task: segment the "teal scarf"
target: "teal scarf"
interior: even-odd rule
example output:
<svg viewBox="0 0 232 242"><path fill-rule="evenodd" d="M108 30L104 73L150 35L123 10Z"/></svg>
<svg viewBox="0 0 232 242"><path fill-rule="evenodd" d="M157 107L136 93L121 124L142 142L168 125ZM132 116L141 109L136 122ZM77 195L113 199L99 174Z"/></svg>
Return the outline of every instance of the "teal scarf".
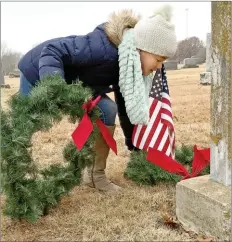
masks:
<svg viewBox="0 0 232 242"><path fill-rule="evenodd" d="M118 47L119 53L119 69L120 67L119 76L119 87L125 102L126 111L131 123L135 125L138 124L147 125L149 120L149 93L151 89L152 85L153 73L148 76L143 76L141 67L140 56L136 48L133 29L129 29L124 32L122 42Z"/></svg>

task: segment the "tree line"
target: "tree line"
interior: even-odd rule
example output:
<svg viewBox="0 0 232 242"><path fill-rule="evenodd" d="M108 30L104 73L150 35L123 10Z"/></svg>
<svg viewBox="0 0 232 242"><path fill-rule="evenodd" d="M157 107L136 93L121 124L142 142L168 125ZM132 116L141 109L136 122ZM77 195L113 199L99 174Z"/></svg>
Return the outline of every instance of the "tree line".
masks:
<svg viewBox="0 0 232 242"><path fill-rule="evenodd" d="M194 36L180 41L178 43L177 50L175 54L170 60L175 60L179 62L180 63L182 63L185 58L189 58L193 57L200 58L205 62L206 58L206 48L202 40L201 40L197 37Z"/></svg>
<svg viewBox="0 0 232 242"><path fill-rule="evenodd" d="M16 69L18 69L18 63L21 57L23 56L22 53L15 51L14 51L8 47L8 45L4 42L2 42L1 45L1 70L4 75L10 75L8 74Z"/></svg>

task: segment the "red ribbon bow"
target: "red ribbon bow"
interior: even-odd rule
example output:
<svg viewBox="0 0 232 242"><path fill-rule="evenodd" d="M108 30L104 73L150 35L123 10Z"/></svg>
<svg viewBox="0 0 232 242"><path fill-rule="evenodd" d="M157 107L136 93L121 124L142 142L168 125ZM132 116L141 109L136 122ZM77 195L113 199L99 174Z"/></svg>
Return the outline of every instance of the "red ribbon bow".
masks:
<svg viewBox="0 0 232 242"><path fill-rule="evenodd" d="M76 128L72 134L72 138L78 150L81 150L84 145L88 139L93 130L93 125L90 118L88 114L95 106L99 101L101 98L101 96L99 96L94 100L90 100L86 103L82 105L82 107L85 111L84 115L77 128ZM116 142L112 136L107 128L100 119L96 119L96 123L109 147L113 150L116 155L117 153L117 149Z"/></svg>
<svg viewBox="0 0 232 242"><path fill-rule="evenodd" d="M210 149L198 149L196 145L194 147L194 156L192 166L192 173L190 174L184 166L171 158L164 153L158 150L151 148L149 148L147 155L146 160L151 162L165 170L171 173L174 173L182 176L182 180L195 177L210 163ZM95 106L100 100L101 96L99 96L94 100L90 100L86 103L81 106L85 111L84 115L78 126L74 131L72 135L73 140L78 150L81 150L84 145L88 139L93 130L93 125L88 115L88 114ZM109 131L100 119L96 119L96 123L109 147L113 150L116 155L117 153L117 149L116 142L112 136Z"/></svg>
<svg viewBox="0 0 232 242"><path fill-rule="evenodd" d="M168 171L168 172L177 174L182 176L184 178L180 179L182 180L195 177L210 163L210 148L204 149L198 149L196 145L194 147L194 156L192 166L192 173L190 174L184 166L171 158L164 153L154 149L150 148L149 148L147 156L147 160L157 165L163 169Z"/></svg>

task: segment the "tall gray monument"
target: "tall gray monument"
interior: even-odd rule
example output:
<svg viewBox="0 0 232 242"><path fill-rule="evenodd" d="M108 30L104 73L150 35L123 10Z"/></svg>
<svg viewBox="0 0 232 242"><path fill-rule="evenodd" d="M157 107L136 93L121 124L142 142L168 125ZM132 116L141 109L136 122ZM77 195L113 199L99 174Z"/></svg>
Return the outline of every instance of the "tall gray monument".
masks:
<svg viewBox="0 0 232 242"><path fill-rule="evenodd" d="M232 68L232 2L216 1L218 2L211 2L212 16L212 48L210 69L212 74L211 95L211 113L210 134L211 138L210 147L210 175L193 178L181 181L177 184L176 195L176 211L179 221L188 229L210 236L216 237L217 241L230 241L231 232L231 180L232 158Z"/></svg>
<svg viewBox="0 0 232 242"><path fill-rule="evenodd" d="M178 68L178 62L176 61L165 61L164 64L166 70L177 70Z"/></svg>

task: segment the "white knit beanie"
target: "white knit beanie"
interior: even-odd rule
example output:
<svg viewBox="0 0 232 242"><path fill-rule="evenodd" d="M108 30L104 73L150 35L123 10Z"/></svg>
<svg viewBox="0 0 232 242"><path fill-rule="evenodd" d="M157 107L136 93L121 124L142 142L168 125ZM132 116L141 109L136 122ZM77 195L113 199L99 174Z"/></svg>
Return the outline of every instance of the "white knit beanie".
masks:
<svg viewBox="0 0 232 242"><path fill-rule="evenodd" d="M174 25L170 22L172 15L172 7L169 5L165 5L154 12L153 15L146 19L142 19L136 24L134 28L136 47L141 50L154 54L170 58L175 54L177 47L177 43Z"/></svg>

